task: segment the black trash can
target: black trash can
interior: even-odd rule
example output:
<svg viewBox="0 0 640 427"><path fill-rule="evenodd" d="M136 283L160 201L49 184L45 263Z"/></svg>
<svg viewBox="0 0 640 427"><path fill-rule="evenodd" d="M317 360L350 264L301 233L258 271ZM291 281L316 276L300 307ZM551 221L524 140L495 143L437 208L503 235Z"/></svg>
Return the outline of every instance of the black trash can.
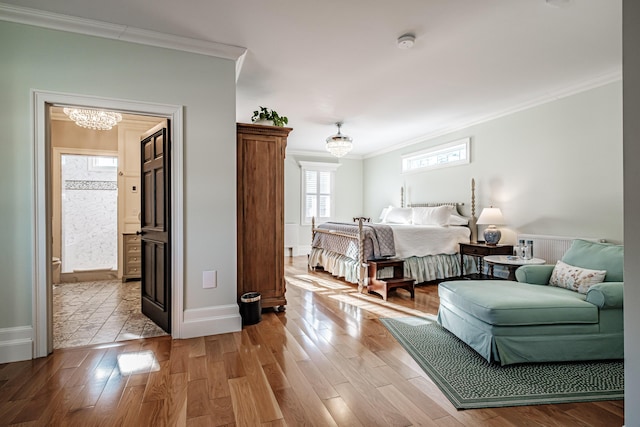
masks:
<svg viewBox="0 0 640 427"><path fill-rule="evenodd" d="M250 292L242 295L240 299L240 312L242 320L243 325L252 325L260 322L261 318L261 294L257 292Z"/></svg>

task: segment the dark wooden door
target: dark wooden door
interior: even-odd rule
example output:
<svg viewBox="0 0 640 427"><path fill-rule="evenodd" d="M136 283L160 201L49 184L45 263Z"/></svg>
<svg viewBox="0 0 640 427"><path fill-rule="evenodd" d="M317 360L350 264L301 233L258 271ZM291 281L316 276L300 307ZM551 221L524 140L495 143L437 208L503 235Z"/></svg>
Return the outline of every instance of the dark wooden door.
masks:
<svg viewBox="0 0 640 427"><path fill-rule="evenodd" d="M170 146L169 121L156 126L143 135L141 139L141 180L140 184L141 200L141 268L142 272L141 283L141 308L143 313L169 334L171 330L171 295L170 198Z"/></svg>

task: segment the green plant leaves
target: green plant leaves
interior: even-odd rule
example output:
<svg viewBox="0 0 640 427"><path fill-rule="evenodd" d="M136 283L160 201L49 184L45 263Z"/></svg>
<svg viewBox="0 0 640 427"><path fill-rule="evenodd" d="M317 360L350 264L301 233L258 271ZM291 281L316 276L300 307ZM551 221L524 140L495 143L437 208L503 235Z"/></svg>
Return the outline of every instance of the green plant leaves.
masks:
<svg viewBox="0 0 640 427"><path fill-rule="evenodd" d="M253 123L254 122L262 120L269 120L273 121L274 125L277 126L282 127L288 123L288 118L285 116L280 116L276 111L268 109L268 108L260 106L259 110L255 110L251 119Z"/></svg>

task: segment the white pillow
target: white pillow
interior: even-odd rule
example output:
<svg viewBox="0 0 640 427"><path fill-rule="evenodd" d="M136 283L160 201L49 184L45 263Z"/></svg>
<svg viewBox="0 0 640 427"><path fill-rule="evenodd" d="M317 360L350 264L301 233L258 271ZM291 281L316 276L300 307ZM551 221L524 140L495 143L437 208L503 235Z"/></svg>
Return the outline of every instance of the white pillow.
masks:
<svg viewBox="0 0 640 427"><path fill-rule="evenodd" d="M593 270L569 265L559 260L553 270L549 283L550 285L569 289L584 294L586 294L590 287L595 284L603 282L606 275L606 270Z"/></svg>
<svg viewBox="0 0 640 427"><path fill-rule="evenodd" d="M445 226L449 224L449 218L451 215L451 206L439 206L437 207L418 207L412 208L412 222L416 225L430 225Z"/></svg>
<svg viewBox="0 0 640 427"><path fill-rule="evenodd" d="M383 208L383 209L379 217L379 220L384 221L387 214L390 208L392 208L391 204L390 206Z"/></svg>
<svg viewBox="0 0 640 427"><path fill-rule="evenodd" d="M469 218L464 217L454 213L453 215L452 213L449 219L449 225L458 226L464 226L468 225L469 219Z"/></svg>
<svg viewBox="0 0 640 427"><path fill-rule="evenodd" d="M412 215L411 212L411 208L403 208L389 207L385 217L383 221L384 223L405 224L411 224Z"/></svg>

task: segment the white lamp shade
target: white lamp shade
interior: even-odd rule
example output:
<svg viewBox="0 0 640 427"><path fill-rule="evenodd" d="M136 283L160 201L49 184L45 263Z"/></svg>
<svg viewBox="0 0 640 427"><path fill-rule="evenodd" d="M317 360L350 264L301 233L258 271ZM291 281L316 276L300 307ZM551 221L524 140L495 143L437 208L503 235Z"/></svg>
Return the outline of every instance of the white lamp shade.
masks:
<svg viewBox="0 0 640 427"><path fill-rule="evenodd" d="M504 219L500 209L491 207L489 208L484 208L479 217L476 224L483 225L497 225L504 224Z"/></svg>

